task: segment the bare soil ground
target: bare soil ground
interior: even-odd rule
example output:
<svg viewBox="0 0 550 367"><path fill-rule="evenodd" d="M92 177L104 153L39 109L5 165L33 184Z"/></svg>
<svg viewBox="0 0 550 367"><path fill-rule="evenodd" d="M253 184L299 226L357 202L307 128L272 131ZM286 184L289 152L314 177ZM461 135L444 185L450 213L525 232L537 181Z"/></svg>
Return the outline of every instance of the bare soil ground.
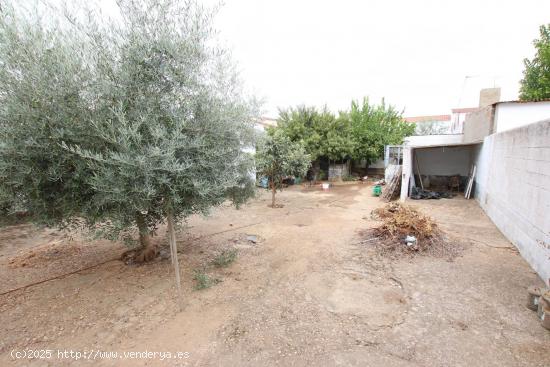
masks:
<svg viewBox="0 0 550 367"><path fill-rule="evenodd" d="M550 333L540 326L535 314L524 306L528 285L543 284L473 200L459 199L413 202L420 210L434 217L449 236L466 245L462 255L453 261L423 256L394 260L378 257L368 244L360 244L359 231L378 224L370 218L371 210L384 204L372 196L370 185L346 185L323 192L315 188L294 187L277 196L284 208L268 209L268 192L240 210L222 206L207 218L193 217L178 236L185 302L183 313L177 310L171 261L163 259L141 266L128 266L114 259L124 251L123 245L106 241L89 242L81 238L68 239L51 230L40 230L26 224L0 230L0 293L84 268L88 269L0 296L0 366L57 366L61 365L138 366L550 366ZM99 359L98 355L86 356L92 360L59 359L57 353L50 359L14 359L9 355L13 349L93 351L118 351L118 357ZM188 358L120 358L123 351L188 352ZM208 265L218 252L236 247L239 258L225 269ZM206 290L194 291L193 269L201 269L221 282ZM249 241L246 235L257 235L257 243ZM167 243L163 235L155 240Z"/></svg>

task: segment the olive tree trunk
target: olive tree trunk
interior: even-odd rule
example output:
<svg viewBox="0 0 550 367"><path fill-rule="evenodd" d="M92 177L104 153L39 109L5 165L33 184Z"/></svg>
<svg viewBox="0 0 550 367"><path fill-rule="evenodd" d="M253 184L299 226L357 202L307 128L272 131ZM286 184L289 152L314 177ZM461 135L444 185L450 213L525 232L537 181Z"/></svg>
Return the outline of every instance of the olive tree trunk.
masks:
<svg viewBox="0 0 550 367"><path fill-rule="evenodd" d="M138 212L136 214L136 224L138 228L140 245L139 254L135 258L135 262L146 262L151 260L155 258L158 253L157 247L152 243L151 238L150 232L146 222L145 217L142 213Z"/></svg>
<svg viewBox="0 0 550 367"><path fill-rule="evenodd" d="M275 208L275 204L276 190L276 186L274 180L271 180L272 198L272 205L271 203L272 208Z"/></svg>
<svg viewBox="0 0 550 367"><path fill-rule="evenodd" d="M180 272L177 251L176 237L175 230L174 219L173 215L171 211L167 212L168 231L169 239L171 255L172 264L174 268L176 285L177 292L178 298L178 309L182 312L183 302L183 296L181 286Z"/></svg>

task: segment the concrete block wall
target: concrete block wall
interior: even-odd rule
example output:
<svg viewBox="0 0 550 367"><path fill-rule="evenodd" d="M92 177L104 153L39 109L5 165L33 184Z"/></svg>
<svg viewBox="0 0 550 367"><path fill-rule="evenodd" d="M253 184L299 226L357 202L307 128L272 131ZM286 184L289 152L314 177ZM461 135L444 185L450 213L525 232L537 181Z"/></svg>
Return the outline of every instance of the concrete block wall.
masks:
<svg viewBox="0 0 550 367"><path fill-rule="evenodd" d="M477 168L475 196L483 209L505 236L517 247L521 254L548 286L550 283L550 119L486 137L483 144L476 149L475 156Z"/></svg>
<svg viewBox="0 0 550 367"><path fill-rule="evenodd" d="M334 163L330 163L329 167L329 171L328 174L329 180L335 180L339 179L344 176L346 176L350 174L350 167L349 160L348 162L341 164Z"/></svg>

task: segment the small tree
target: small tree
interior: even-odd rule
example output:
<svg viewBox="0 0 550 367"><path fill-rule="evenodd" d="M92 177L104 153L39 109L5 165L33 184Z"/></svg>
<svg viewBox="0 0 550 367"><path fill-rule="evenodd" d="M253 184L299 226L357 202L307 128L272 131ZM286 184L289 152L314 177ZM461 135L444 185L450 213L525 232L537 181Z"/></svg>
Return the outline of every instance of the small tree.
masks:
<svg viewBox="0 0 550 367"><path fill-rule="evenodd" d="M298 142L293 142L280 129L275 129L270 131L263 141L260 142L256 155L256 168L258 173L267 177L272 194L272 200L271 207L276 209L275 199L276 191L282 189L283 179L289 176L294 176L301 177L305 175L311 163L311 159L310 155L306 153L302 144Z"/></svg>
<svg viewBox="0 0 550 367"><path fill-rule="evenodd" d="M385 145L402 144L404 137L414 134L415 129L415 124L411 124L404 121L402 117L402 113L398 111L391 105L386 106L384 99L380 105L371 105L366 97L361 104L357 101L352 101L351 110L346 115L350 122L351 126L352 136L355 143L354 158L359 160L366 159L368 165L382 156Z"/></svg>
<svg viewBox="0 0 550 367"><path fill-rule="evenodd" d="M550 24L540 26L540 38L533 41L536 50L536 54L532 60L524 59L525 70L523 71L524 76L521 81L520 94L519 98L522 100L536 101L550 98Z"/></svg>
<svg viewBox="0 0 550 367"><path fill-rule="evenodd" d="M254 104L243 98L239 82L227 53L213 42L212 14L193 1L180 2L173 0L117 1L121 19L107 23L93 11L86 18L90 23L81 22L79 17L68 14L54 22L44 22L8 3L0 16L0 197L12 207L20 204L29 209L31 220L50 225L84 225L92 229L100 228L109 238L131 237L136 226L143 251L137 259L148 260L156 251L149 238L159 225L167 221L171 230L176 222L196 213L205 213L228 198L240 203L252 194L253 157L244 149L254 143Z"/></svg>

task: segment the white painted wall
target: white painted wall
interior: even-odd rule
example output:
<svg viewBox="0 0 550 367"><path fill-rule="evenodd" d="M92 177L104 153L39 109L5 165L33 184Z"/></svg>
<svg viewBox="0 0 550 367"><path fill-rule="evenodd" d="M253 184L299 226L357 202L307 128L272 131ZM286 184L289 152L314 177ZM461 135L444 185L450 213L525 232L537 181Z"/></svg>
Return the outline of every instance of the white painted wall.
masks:
<svg viewBox="0 0 550 367"><path fill-rule="evenodd" d="M501 231L519 250L521 254L546 283L550 286L550 119L488 136L484 140L483 146L476 148L475 157L477 168L475 197L487 214Z"/></svg>
<svg viewBox="0 0 550 367"><path fill-rule="evenodd" d="M379 159L369 165L369 169L370 168L382 169L386 167L385 166L384 159L382 158Z"/></svg>
<svg viewBox="0 0 550 367"><path fill-rule="evenodd" d="M489 175L493 145L493 140L490 136L485 138L483 143L476 145L473 150L473 161L476 166L476 175L474 179L475 183L474 188L474 196L479 203L484 202L487 194L487 186Z"/></svg>
<svg viewBox="0 0 550 367"><path fill-rule="evenodd" d="M527 102L523 103L505 102L496 104L495 117L495 131L498 133L513 129L532 123L548 119L550 118L550 101L546 102Z"/></svg>
<svg viewBox="0 0 550 367"><path fill-rule="evenodd" d="M404 139L404 146L417 147L424 147L446 145L461 144L463 140L463 134L454 134L452 135L435 135L415 136L411 136Z"/></svg>
<svg viewBox="0 0 550 367"><path fill-rule="evenodd" d="M458 174L462 176L468 176L470 170L472 158L472 146L446 146L448 147L416 148L414 151L422 175L436 175L449 176ZM416 166L416 160L413 160L413 164ZM414 173L418 173L417 168Z"/></svg>

